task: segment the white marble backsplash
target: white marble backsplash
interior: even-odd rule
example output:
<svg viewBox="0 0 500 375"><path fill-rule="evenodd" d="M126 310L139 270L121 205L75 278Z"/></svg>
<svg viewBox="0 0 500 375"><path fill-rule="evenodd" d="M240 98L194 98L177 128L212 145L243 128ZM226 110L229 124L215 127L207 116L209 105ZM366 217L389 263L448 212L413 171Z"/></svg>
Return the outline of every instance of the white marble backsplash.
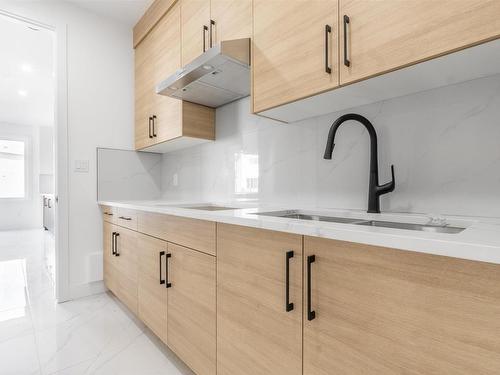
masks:
<svg viewBox="0 0 500 375"><path fill-rule="evenodd" d="M97 168L98 172L97 181L97 200L104 200L108 199L115 200L125 199L128 200L157 199L161 197L162 192L161 187L161 167L162 159L159 154L144 152L103 148L97 148Z"/></svg>
<svg viewBox="0 0 500 375"><path fill-rule="evenodd" d="M396 190L381 198L382 211L496 217L500 217L500 75L498 75L385 101L291 124L284 124L250 114L249 97L217 109L216 141L163 155L161 177L162 197L169 200L216 201L254 200L260 203L302 207L366 209L369 157L369 138L363 126L355 123L345 123L339 130L332 160L323 160L323 154L330 125L341 114L353 112L366 116L374 125L378 133L380 184L390 179L390 165L395 164Z"/></svg>

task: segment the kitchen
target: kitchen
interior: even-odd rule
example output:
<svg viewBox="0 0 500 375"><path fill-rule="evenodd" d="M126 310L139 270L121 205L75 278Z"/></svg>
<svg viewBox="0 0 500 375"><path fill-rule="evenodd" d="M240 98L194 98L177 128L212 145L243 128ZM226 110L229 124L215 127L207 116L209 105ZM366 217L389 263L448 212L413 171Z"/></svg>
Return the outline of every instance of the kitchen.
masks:
<svg viewBox="0 0 500 375"><path fill-rule="evenodd" d="M59 264L68 293L60 293L55 311L65 317L72 304L83 304L82 318L99 305L110 317L77 327L63 319L56 336L46 326L40 335L49 345L39 352L41 373L196 374L497 374L500 370L500 283L500 158L498 116L500 100L500 1L377 1L155 0L144 8L128 32L112 29L132 58L106 65L106 53L99 56L110 77L122 90L111 87L105 95L115 98L107 121L95 120L109 132L71 157L69 199L85 195L87 200L67 211L70 224L68 252L59 244ZM68 122L73 141L85 129L75 130ZM73 174L90 159L87 172ZM12 13L27 11L25 6L9 8ZM64 206L58 223L64 228ZM99 82L105 91L111 82Z"/></svg>

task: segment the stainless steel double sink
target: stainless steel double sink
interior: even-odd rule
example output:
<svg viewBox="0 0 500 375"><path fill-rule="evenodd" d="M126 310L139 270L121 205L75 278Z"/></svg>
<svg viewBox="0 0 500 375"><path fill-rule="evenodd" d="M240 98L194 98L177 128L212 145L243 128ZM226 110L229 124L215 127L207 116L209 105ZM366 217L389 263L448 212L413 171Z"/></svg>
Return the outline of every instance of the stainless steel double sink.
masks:
<svg viewBox="0 0 500 375"><path fill-rule="evenodd" d="M398 229L441 233L454 234L462 232L465 228L446 225L422 224L373 220L366 220L362 219L327 216L312 214L298 210L289 210L287 211L280 211L270 212L254 213L258 215L305 220L312 221L320 221L367 226L377 227Z"/></svg>

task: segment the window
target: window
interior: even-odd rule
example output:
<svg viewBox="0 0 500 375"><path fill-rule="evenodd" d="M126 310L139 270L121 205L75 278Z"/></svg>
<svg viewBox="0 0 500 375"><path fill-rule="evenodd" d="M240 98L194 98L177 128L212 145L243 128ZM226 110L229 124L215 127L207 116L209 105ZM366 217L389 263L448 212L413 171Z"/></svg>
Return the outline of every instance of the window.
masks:
<svg viewBox="0 0 500 375"><path fill-rule="evenodd" d="M0 198L25 198L25 141L19 141L0 139Z"/></svg>

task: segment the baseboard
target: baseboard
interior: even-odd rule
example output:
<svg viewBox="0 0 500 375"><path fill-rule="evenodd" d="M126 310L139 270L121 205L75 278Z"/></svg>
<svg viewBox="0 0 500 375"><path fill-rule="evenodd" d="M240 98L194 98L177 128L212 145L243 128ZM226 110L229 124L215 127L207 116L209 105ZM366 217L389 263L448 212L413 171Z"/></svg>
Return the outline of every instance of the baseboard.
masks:
<svg viewBox="0 0 500 375"><path fill-rule="evenodd" d="M105 286L103 280L89 283L76 285L70 285L70 299L76 299L105 292L107 289Z"/></svg>

